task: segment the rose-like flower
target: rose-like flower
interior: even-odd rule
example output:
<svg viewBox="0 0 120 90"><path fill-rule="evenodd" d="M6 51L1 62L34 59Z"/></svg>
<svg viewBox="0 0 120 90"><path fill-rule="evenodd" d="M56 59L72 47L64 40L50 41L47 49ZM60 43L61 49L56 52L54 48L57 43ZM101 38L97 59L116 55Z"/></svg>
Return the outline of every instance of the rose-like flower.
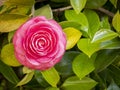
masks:
<svg viewBox="0 0 120 90"><path fill-rule="evenodd" d="M15 51L15 55L19 62L25 66L31 68L31 69L44 70L48 69L52 67L61 60L62 57L65 51L66 45L66 39L65 35L62 30L62 29L58 23L56 21L52 20L48 20L43 16L40 16L33 18L22 25L16 32L13 38L13 43Z"/></svg>

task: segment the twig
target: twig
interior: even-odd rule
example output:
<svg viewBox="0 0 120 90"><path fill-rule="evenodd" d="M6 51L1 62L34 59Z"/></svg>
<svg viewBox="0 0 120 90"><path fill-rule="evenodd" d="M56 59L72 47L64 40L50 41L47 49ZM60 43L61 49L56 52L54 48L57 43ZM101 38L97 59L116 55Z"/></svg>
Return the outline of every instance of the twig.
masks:
<svg viewBox="0 0 120 90"><path fill-rule="evenodd" d="M111 17L115 16L113 15L115 14L103 8L98 8L98 10L102 12Z"/></svg>
<svg viewBox="0 0 120 90"><path fill-rule="evenodd" d="M57 8L59 9L54 9L51 11L56 12L61 12L72 8L72 6L68 6L67 7Z"/></svg>

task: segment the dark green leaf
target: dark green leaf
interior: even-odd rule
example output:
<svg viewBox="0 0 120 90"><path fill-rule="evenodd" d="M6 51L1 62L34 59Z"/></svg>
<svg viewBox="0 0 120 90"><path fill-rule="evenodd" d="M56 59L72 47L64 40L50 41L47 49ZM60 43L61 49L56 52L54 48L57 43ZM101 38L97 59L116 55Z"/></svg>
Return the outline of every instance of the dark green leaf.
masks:
<svg viewBox="0 0 120 90"><path fill-rule="evenodd" d="M88 9L86 9L85 8L84 13L86 16L88 20L89 24L89 31L88 32L90 37L92 38L94 35L98 30L100 26L100 21L99 17L96 12L93 11Z"/></svg>
<svg viewBox="0 0 120 90"><path fill-rule="evenodd" d="M44 90L61 90L59 88L55 87L49 87Z"/></svg>
<svg viewBox="0 0 120 90"><path fill-rule="evenodd" d="M72 64L73 60L76 56L80 54L80 52L74 51L69 51L65 53L62 59L59 63L55 65L55 67L59 73L63 78L74 74L72 70Z"/></svg>
<svg viewBox="0 0 120 90"><path fill-rule="evenodd" d="M52 11L50 6L49 5L45 5L47 6L44 6L36 10L35 11L35 16L44 16L49 19L52 19L53 17Z"/></svg>
<svg viewBox="0 0 120 90"><path fill-rule="evenodd" d="M110 0L110 2L114 5L115 9L117 6L117 1L119 0Z"/></svg>
<svg viewBox="0 0 120 90"><path fill-rule="evenodd" d="M107 1L108 0L87 0L86 7L91 9L95 9L100 7L104 5Z"/></svg>
<svg viewBox="0 0 120 90"><path fill-rule="evenodd" d="M86 77L81 80L77 77L75 76L71 76L73 77L70 77L64 82L62 86L62 90L91 90L97 83L97 82L91 79Z"/></svg>
<svg viewBox="0 0 120 90"><path fill-rule="evenodd" d="M19 80L12 68L8 66L5 64L0 60L0 73L2 73L5 78L9 81L14 84L16 84L20 81Z"/></svg>
<svg viewBox="0 0 120 90"><path fill-rule="evenodd" d="M80 12L85 6L87 0L70 0L72 6L78 15Z"/></svg>
<svg viewBox="0 0 120 90"><path fill-rule="evenodd" d="M8 32L16 30L16 29L26 21L30 18L29 17L24 15L12 14L0 14L0 25L1 29L0 27L0 32Z"/></svg>
<svg viewBox="0 0 120 90"><path fill-rule="evenodd" d="M116 60L116 59L118 56L119 52L118 51L120 50L103 50L99 52L97 56L94 64L95 64L95 69L98 73L99 72L103 70Z"/></svg>
<svg viewBox="0 0 120 90"><path fill-rule="evenodd" d="M88 33L88 26L89 28L88 22L86 16L82 13L76 14L74 10L66 10L65 12L65 16L68 21L76 22L77 23L81 25L81 30L82 30L87 33Z"/></svg>
<svg viewBox="0 0 120 90"><path fill-rule="evenodd" d="M94 65L94 61L96 56L95 54L94 56L90 58L86 55L82 53L76 57L73 62L72 65L74 73L81 79L83 78L90 73L95 69Z"/></svg>

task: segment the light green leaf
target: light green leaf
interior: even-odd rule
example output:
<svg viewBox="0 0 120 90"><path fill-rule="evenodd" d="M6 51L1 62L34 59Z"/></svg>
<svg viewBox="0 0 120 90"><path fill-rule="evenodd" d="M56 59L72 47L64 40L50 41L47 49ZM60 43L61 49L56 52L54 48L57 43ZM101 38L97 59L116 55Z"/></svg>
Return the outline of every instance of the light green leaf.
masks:
<svg viewBox="0 0 120 90"><path fill-rule="evenodd" d="M106 16L104 17L102 17L101 20L100 25L100 29L109 29L110 31L111 27L110 24L108 20L108 17Z"/></svg>
<svg viewBox="0 0 120 90"><path fill-rule="evenodd" d="M1 29L0 27L0 32L8 32L16 30L16 29L26 21L30 18L29 17L24 15L12 14L0 14L0 25Z"/></svg>
<svg viewBox="0 0 120 90"><path fill-rule="evenodd" d="M115 9L117 6L117 1L119 0L110 0L110 2L114 5Z"/></svg>
<svg viewBox="0 0 120 90"><path fill-rule="evenodd" d="M45 80L53 87L57 87L57 83L59 82L60 78L59 74L58 73L55 68L50 68L50 69L43 71L41 71L42 74Z"/></svg>
<svg viewBox="0 0 120 90"><path fill-rule="evenodd" d="M81 79L83 78L90 73L95 69L94 65L94 61L96 56L95 54L94 56L90 58L86 55L82 53L76 57L73 62L72 65L74 73Z"/></svg>
<svg viewBox="0 0 120 90"><path fill-rule="evenodd" d="M65 90L90 90L94 87L96 87L94 86L98 83L90 78L88 78L86 77L81 80L76 76L71 76L73 77L70 77L66 80L65 81L62 86L62 89Z"/></svg>
<svg viewBox="0 0 120 90"><path fill-rule="evenodd" d="M97 31L94 36L91 42L92 43L104 42L105 41L110 40L118 36L118 34L111 30L104 29L100 29L102 30Z"/></svg>
<svg viewBox="0 0 120 90"><path fill-rule="evenodd" d="M80 12L85 6L87 0L70 0L72 6L78 15Z"/></svg>
<svg viewBox="0 0 120 90"><path fill-rule="evenodd" d="M34 72L35 71L31 72L25 75L25 77L15 86L21 86L26 84L33 78Z"/></svg>
<svg viewBox="0 0 120 90"><path fill-rule="evenodd" d="M66 28L63 30L65 32L67 40L66 50L73 48L76 44L80 38L82 34L80 31L74 28L70 27Z"/></svg>
<svg viewBox="0 0 120 90"><path fill-rule="evenodd" d="M44 16L48 19L52 19L53 18L53 14L50 6L49 5L45 5L47 6L44 6L36 10L35 11L35 16Z"/></svg>
<svg viewBox="0 0 120 90"><path fill-rule="evenodd" d="M7 0L4 4L2 11L0 13L3 14L7 13L16 14L22 14L23 15L28 14L28 13L31 9L35 2L34 0Z"/></svg>
<svg viewBox="0 0 120 90"><path fill-rule="evenodd" d="M6 45L2 48L1 53L1 60L6 64L12 66L16 66L14 67L19 66L21 65L16 58L14 52L14 48L12 43Z"/></svg>
<svg viewBox="0 0 120 90"><path fill-rule="evenodd" d="M88 21L86 17L83 13L76 14L74 10L66 10L65 12L65 16L68 21L76 22L77 23L81 25L81 30L82 30L87 33L88 33L88 28L89 26Z"/></svg>
<svg viewBox="0 0 120 90"><path fill-rule="evenodd" d="M23 69L23 74L25 74L33 72L35 70L29 69L29 68L24 66Z"/></svg>
<svg viewBox="0 0 120 90"><path fill-rule="evenodd" d="M112 23L113 27L115 28L117 32L120 32L120 15L119 11L118 11L113 18Z"/></svg>
<svg viewBox="0 0 120 90"><path fill-rule="evenodd" d="M88 33L89 31L89 37L90 35L91 39L98 30L100 26L100 21L99 17L96 12L95 12L91 10L86 9L85 8L84 13L86 16L88 20L89 24L89 29Z"/></svg>
<svg viewBox="0 0 120 90"><path fill-rule="evenodd" d="M9 66L5 64L0 60L0 73L10 82L14 84L16 84L20 81L19 80L13 69Z"/></svg>
<svg viewBox="0 0 120 90"><path fill-rule="evenodd" d="M15 31L12 31L8 33L8 42L10 43L11 42L14 35Z"/></svg>
<svg viewBox="0 0 120 90"><path fill-rule="evenodd" d="M108 0L87 0L86 7L86 8L95 9L103 6Z"/></svg>
<svg viewBox="0 0 120 90"><path fill-rule="evenodd" d="M83 52L90 57L91 57L92 54L99 50L100 50L100 44L98 43L94 43L92 44L90 40L91 39L84 38L82 39L80 39L77 44L78 48Z"/></svg>

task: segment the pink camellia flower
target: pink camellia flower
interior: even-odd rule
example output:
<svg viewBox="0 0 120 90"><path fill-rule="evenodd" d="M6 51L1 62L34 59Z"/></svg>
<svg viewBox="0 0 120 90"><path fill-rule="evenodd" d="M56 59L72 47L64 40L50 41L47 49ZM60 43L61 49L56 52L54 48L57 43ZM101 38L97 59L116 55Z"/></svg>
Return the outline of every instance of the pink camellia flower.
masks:
<svg viewBox="0 0 120 90"><path fill-rule="evenodd" d="M61 60L62 57L65 51L66 45L66 39L65 35L62 30L62 29L58 23L56 21L52 20L48 20L43 16L40 16L33 18L22 25L16 32L13 38L13 43L15 51L15 55L19 62L25 66L31 68L31 69L44 70L48 69L52 67Z"/></svg>

